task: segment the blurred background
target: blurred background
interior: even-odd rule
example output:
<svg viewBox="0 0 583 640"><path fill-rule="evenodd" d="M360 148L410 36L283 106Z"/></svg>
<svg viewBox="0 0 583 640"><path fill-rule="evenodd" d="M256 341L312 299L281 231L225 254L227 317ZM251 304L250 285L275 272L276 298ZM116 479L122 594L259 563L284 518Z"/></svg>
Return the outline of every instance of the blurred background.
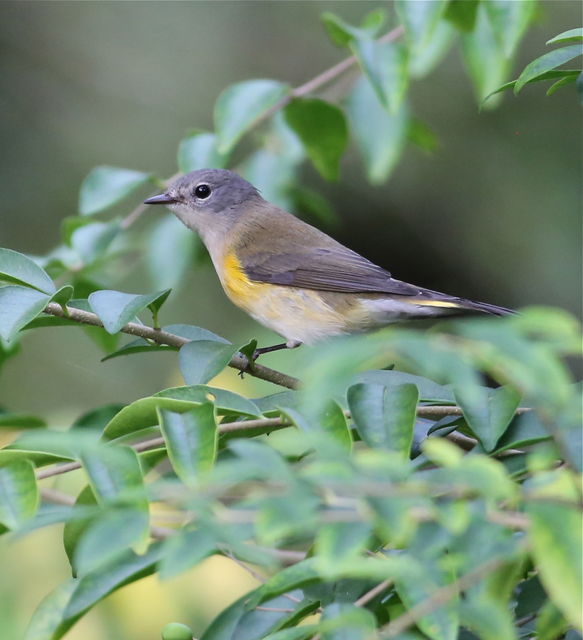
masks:
<svg viewBox="0 0 583 640"><path fill-rule="evenodd" d="M176 145L193 127L212 130L212 108L217 95L230 83L252 78L274 78L298 86L346 55L330 43L318 19L322 10L332 11L354 23L379 2L243 2L4 2L0 4L0 245L31 254L44 254L60 242L60 220L77 213L78 186L91 168L103 164L153 172L165 177L176 173ZM387 184L371 188L353 149L344 157L340 181L328 185L307 164L302 174L306 184L329 197L339 218L332 234L402 279L437 290L511 307L548 304L581 314L581 113L574 90L568 88L547 99L543 85L530 85L516 98L507 93L497 109L479 111L457 48L427 77L411 85L413 113L428 124L440 142L433 155L409 146ZM0 377L0 404L14 411L36 411L55 426L66 426L79 414L106 402L127 402L181 382L173 354L138 356L100 364L101 352L81 331L57 329L36 332L24 341L22 357L8 361ZM87 639L157 638L163 624L173 619L191 624L198 633L216 612L251 586L254 580L224 560L212 560L200 569L161 585L151 578L119 592L81 622L67 637ZM58 548L58 526L10 544L0 543L3 580L0 590L1 637L16 638L42 596L68 576L65 556L46 555L46 550ZM209 265L196 269L163 309L161 322L198 324L241 344L254 336L267 345L275 338L228 303ZM580 7L575 1L541 1L537 20L522 42L510 80L532 59L545 52L545 40L580 23ZM215 383L253 396L270 392L270 386L226 372ZM139 263L116 287L143 294L153 289ZM265 356L264 363L296 375L300 356L295 352ZM144 215L136 227L146 229L151 221ZM133 198L127 204L127 212L140 200Z"/></svg>

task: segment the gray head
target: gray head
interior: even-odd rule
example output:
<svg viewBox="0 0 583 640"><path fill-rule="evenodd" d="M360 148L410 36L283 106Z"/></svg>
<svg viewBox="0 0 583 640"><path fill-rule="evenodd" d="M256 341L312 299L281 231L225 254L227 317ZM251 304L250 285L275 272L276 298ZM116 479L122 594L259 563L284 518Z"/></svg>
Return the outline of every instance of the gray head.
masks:
<svg viewBox="0 0 583 640"><path fill-rule="evenodd" d="M224 231L233 225L247 207L248 203L261 199L255 187L234 172L222 169L201 169L184 175L173 182L163 194L147 199L144 204L166 204L186 226L200 233L204 240L218 231Z"/></svg>

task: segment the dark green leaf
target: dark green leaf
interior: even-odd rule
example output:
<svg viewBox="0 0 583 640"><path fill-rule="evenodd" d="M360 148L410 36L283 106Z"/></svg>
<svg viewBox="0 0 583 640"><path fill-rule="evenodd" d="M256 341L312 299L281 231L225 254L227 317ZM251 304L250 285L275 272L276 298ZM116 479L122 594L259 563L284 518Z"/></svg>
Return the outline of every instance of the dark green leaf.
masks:
<svg viewBox="0 0 583 640"><path fill-rule="evenodd" d="M37 290L15 285L0 287L0 338L10 343L15 338L19 331L35 318L40 315L50 300L50 296Z"/></svg>
<svg viewBox="0 0 583 640"><path fill-rule="evenodd" d="M479 0L450 0L445 12L444 17L455 25L459 29L465 32L470 32L474 29L478 7Z"/></svg>
<svg viewBox="0 0 583 640"><path fill-rule="evenodd" d="M136 314L146 308L154 308L165 300L169 294L170 290L161 291L153 294L141 295L130 294L111 290L101 290L91 294L88 299L92 310L99 317L108 333L114 334L120 331L122 327L135 318Z"/></svg>
<svg viewBox="0 0 583 640"><path fill-rule="evenodd" d="M525 84L537 77L583 54L583 45L579 44L575 44L552 51L541 56L527 65L518 78L514 87L514 93L518 94Z"/></svg>
<svg viewBox="0 0 583 640"><path fill-rule="evenodd" d="M45 427L47 423L42 419L33 415L21 413L14 413L4 412L0 414L0 429L27 429Z"/></svg>
<svg viewBox="0 0 583 640"><path fill-rule="evenodd" d="M554 70L548 71L528 81L526 84L534 83L544 81L548 79L559 78L564 78L572 76L576 78L581 73L580 70L562 70ZM491 96L504 91L515 88L517 80L513 80L504 84L484 98L484 102Z"/></svg>
<svg viewBox="0 0 583 640"><path fill-rule="evenodd" d="M349 388L347 394L352 418L362 438L369 446L387 448L409 457L413 438L413 430L419 393L416 386L412 384L404 384L389 388L381 385L360 383Z"/></svg>
<svg viewBox="0 0 583 640"><path fill-rule="evenodd" d="M216 457L217 449L217 429L214 404L207 402L182 413L178 413L163 409L158 409L159 422L173 469L181 480L187 484L193 483L212 468Z"/></svg>
<svg viewBox="0 0 583 640"><path fill-rule="evenodd" d="M51 295L57 290L53 282L43 269L32 260L26 256L10 249L0 248L0 281L4 281L32 288L44 293Z"/></svg>
<svg viewBox="0 0 583 640"><path fill-rule="evenodd" d="M273 80L259 79L246 81L231 85L221 93L217 100L214 111L214 119L218 142L217 151L222 154L228 154L242 136L255 122L259 118L280 101L289 91L288 85Z"/></svg>
<svg viewBox="0 0 583 640"><path fill-rule="evenodd" d="M312 582L318 579L318 574L315 569L317 561L316 558L308 558L292 566L285 568L267 580L262 586L257 589L248 603L249 607L256 606L270 599Z"/></svg>
<svg viewBox="0 0 583 640"><path fill-rule="evenodd" d="M347 111L351 128L365 164L368 179L373 184L380 184L388 178L396 165L405 146L409 119L407 106L403 105L394 115L382 107L370 83L363 76L357 82L347 101Z"/></svg>
<svg viewBox="0 0 583 640"><path fill-rule="evenodd" d="M216 134L204 132L198 132L193 135L182 140L179 145L178 154L178 165L180 172L185 173L206 168L225 168L228 161L227 155L218 152L217 147L218 143Z"/></svg>
<svg viewBox="0 0 583 640"><path fill-rule="evenodd" d="M346 122L342 111L335 106L322 100L310 98L311 99L294 99L284 109L285 120L298 136L302 142L309 157L318 171L328 180L334 180L338 177L340 160L348 141L348 134Z"/></svg>
<svg viewBox="0 0 583 640"><path fill-rule="evenodd" d="M185 381L189 385L204 384L213 378L226 367L237 350L236 346L209 340L194 340L184 345L179 352L179 363L180 369Z"/></svg>
<svg viewBox="0 0 583 640"><path fill-rule="evenodd" d="M492 451L512 420L516 410L519 405L521 397L515 390L507 386L492 389L471 384L460 386L455 393L457 404L461 407L468 425L487 451Z"/></svg>
<svg viewBox="0 0 583 640"><path fill-rule="evenodd" d="M131 341L117 350L103 357L101 361L104 362L111 359L123 356L131 355L137 353L142 353L166 351L176 351L178 348L165 345L154 344L143 338L138 338Z"/></svg>
<svg viewBox="0 0 583 640"><path fill-rule="evenodd" d="M301 217L309 221L314 220L319 224L329 228L338 226L339 222L338 216L331 203L321 194L308 188L295 186L290 189L289 192L293 202L293 210L297 212Z"/></svg>
<svg viewBox="0 0 583 640"><path fill-rule="evenodd" d="M203 403L209 400L213 401L220 415L235 414L252 417L261 417L261 411L255 403L248 399L238 394L228 390L204 385L196 385L192 386L185 386L166 389L154 394L153 398L172 398L192 402Z"/></svg>
<svg viewBox="0 0 583 640"><path fill-rule="evenodd" d="M569 84L573 83L577 81L577 75L566 75L554 83L550 86L546 93L547 96L551 96L560 88Z"/></svg>
<svg viewBox="0 0 583 640"><path fill-rule="evenodd" d="M583 42L583 28L575 28L561 33L546 42L547 45L556 44L562 44L568 42Z"/></svg>
<svg viewBox="0 0 583 640"><path fill-rule="evenodd" d="M151 174L125 169L106 166L100 166L91 170L81 185L79 201L79 210L81 215L92 215L100 212L115 204L151 179Z"/></svg>
<svg viewBox="0 0 583 640"><path fill-rule="evenodd" d="M192 325L178 324L174 324L163 327L164 332L165 331L193 341L206 340L222 342L224 344L232 344L224 338L206 329Z"/></svg>
<svg viewBox="0 0 583 640"><path fill-rule="evenodd" d="M0 468L0 523L10 529L16 529L34 516L37 510L39 502L39 494L33 466L29 460L15 460L10 462L4 462Z"/></svg>
<svg viewBox="0 0 583 640"><path fill-rule="evenodd" d="M540 610L536 620L536 636L537 640L556 640L560 638L564 638L564 634L570 626L557 606L551 601L547 601Z"/></svg>

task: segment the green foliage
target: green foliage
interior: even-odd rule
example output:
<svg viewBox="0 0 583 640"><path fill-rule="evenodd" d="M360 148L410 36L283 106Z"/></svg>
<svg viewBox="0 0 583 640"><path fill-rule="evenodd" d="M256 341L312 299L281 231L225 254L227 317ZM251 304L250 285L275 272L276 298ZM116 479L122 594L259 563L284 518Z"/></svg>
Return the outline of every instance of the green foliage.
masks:
<svg viewBox="0 0 583 640"><path fill-rule="evenodd" d="M499 638L554 638L581 628L581 399L564 359L580 353L581 331L576 321L560 310L532 308L510 318L445 322L427 331L397 328L330 341L306 352L300 368L303 385L251 361L257 340L240 347L204 328L182 324L158 326L164 303L202 252L195 236L171 218L155 219L141 236L130 229L140 207L123 219L103 221L89 218L119 204L148 183L161 187L166 182L149 173L98 166L81 185L79 216L66 217L61 230L63 244L48 256L33 259L6 248L0 250L0 361L16 355L24 332L85 324L110 359L171 350L187 385L162 390L124 405L93 407L66 429L48 429L41 417L0 409L1 432L16 431L15 439L0 450L0 533L17 537L54 522L64 523L63 540L73 575L44 599L30 621L26 640L58 640L83 615L117 589L156 572L163 580L187 571L214 553L262 568L265 582L223 610L207 628L202 640L289 640L319 637L324 640ZM335 219L326 201L297 182L302 163L307 159L326 180L337 179L351 137L362 155L366 175L373 185L387 180L410 140L429 150L437 144L430 127L415 118L415 103L406 95L411 82L435 66L459 33L462 53L479 101L505 80L518 45L532 19L535 3L499 0L397 1L395 7L400 26L381 36L387 15L383 8L366 15L357 28L329 12L322 17L331 40L354 55L360 71L355 83L335 99L313 95L325 81L294 89L276 80L249 80L227 87L216 100L213 132L191 131L178 147L178 168L181 173L203 167L232 167L244 173L271 201L329 224ZM531 63L517 80L497 90L553 78L555 89L578 78L579 70L557 68L580 53L581 29L572 29L548 41L561 47ZM253 400L207 383L230 366L290 389ZM155 293L133 294L115 290L117 265L138 247L143 250ZM48 513L55 491L44 491L47 478L77 468L84 479L76 496L60 496L66 508ZM160 632L165 640L192 637L190 628L172 621ZM162 502L168 519L151 508ZM119 346L123 332L132 337Z"/></svg>

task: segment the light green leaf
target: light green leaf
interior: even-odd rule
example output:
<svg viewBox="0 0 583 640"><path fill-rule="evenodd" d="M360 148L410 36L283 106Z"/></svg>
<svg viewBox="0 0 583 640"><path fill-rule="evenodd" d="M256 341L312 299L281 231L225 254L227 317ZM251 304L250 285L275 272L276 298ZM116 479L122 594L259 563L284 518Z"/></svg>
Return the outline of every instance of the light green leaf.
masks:
<svg viewBox="0 0 583 640"><path fill-rule="evenodd" d="M340 160L348 142L348 132L346 122L342 111L335 106L322 100L311 98L307 99L294 99L284 109L285 120L298 136L303 144L307 154L318 171L328 180L334 180L338 178Z"/></svg>
<svg viewBox="0 0 583 640"><path fill-rule="evenodd" d="M395 7L399 18L405 29L405 33L408 41L408 45L412 53L416 53L427 46L442 16L447 4L447 0L417 0L413 3L406 0L396 0Z"/></svg>
<svg viewBox="0 0 583 640"><path fill-rule="evenodd" d="M70 242L71 245L85 264L89 264L104 256L107 250L122 228L118 222L114 221L112 222L95 222L83 225L72 232Z"/></svg>
<svg viewBox="0 0 583 640"><path fill-rule="evenodd" d="M158 409L159 422L173 469L181 480L186 484L190 484L196 481L213 467L217 452L217 428L214 405L208 401L183 413L178 413L163 409Z"/></svg>
<svg viewBox="0 0 583 640"><path fill-rule="evenodd" d="M255 122L259 118L280 101L289 91L289 87L277 81L264 79L259 79L241 82L230 86L221 93L216 102L214 112L214 119L218 142L217 151L222 154L228 154L238 141Z"/></svg>
<svg viewBox="0 0 583 640"><path fill-rule="evenodd" d="M556 640L559 638L565 638L564 634L570 626L562 614L560 610L552 601L548 600L541 608L536 619L536 636L537 640Z"/></svg>
<svg viewBox="0 0 583 640"><path fill-rule="evenodd" d="M108 333L114 334L120 331L122 327L135 318L136 314L147 307L156 311L169 295L170 290L161 291L153 294L141 295L130 294L111 290L101 290L93 293L88 297L89 304L93 312L98 315Z"/></svg>
<svg viewBox="0 0 583 640"><path fill-rule="evenodd" d="M544 73L553 69L583 54L583 44L575 44L552 51L541 56L527 65L518 78L514 87L514 93L518 94L525 84Z"/></svg>
<svg viewBox="0 0 583 640"><path fill-rule="evenodd" d="M151 180L152 174L120 168L105 166L100 166L91 170L81 185L79 201L79 211L81 215L92 215L100 212L117 203L138 188Z"/></svg>
<svg viewBox="0 0 583 640"><path fill-rule="evenodd" d="M560 44L568 42L583 42L583 28L574 28L561 33L546 42L547 45L556 44Z"/></svg>
<svg viewBox="0 0 583 640"><path fill-rule="evenodd" d="M533 0L522 0L519 2L512 0L485 0L484 5L493 30L498 43L502 46L504 53L507 57L511 57L515 53L517 46L533 18L535 14L536 2Z"/></svg>
<svg viewBox="0 0 583 640"><path fill-rule="evenodd" d="M39 502L39 493L32 463L27 460L16 460L9 462L4 462L0 468L0 523L10 529L16 529L34 516L37 510Z"/></svg>
<svg viewBox="0 0 583 640"><path fill-rule="evenodd" d="M493 389L471 384L459 386L455 393L457 404L461 407L469 426L487 451L492 451L512 420L522 397L511 387L505 386Z"/></svg>
<svg viewBox="0 0 583 640"><path fill-rule="evenodd" d="M67 625L63 624L64 611L69 603L72 595L78 585L78 580L71 579L61 584L43 599L33 614L25 633L24 640L56 640L64 635L74 621L71 622Z"/></svg>
<svg viewBox="0 0 583 640"><path fill-rule="evenodd" d="M457 33L455 27L446 20L440 20L435 28L431 37L424 48L413 53L410 57L408 67L410 76L414 78L420 78L425 76L436 67L439 63L447 54L454 43Z"/></svg>
<svg viewBox="0 0 583 640"><path fill-rule="evenodd" d="M212 399L220 415L236 414L251 417L261 417L261 411L255 403L248 399L238 394L226 389L218 388L205 385L194 385L169 388L156 393L153 397L171 398L193 402L203 403Z"/></svg>
<svg viewBox="0 0 583 640"><path fill-rule="evenodd" d="M41 314L50 300L50 296L37 290L15 285L0 287L0 338L7 342L11 342L22 328L39 315Z"/></svg>
<svg viewBox="0 0 583 640"><path fill-rule="evenodd" d="M26 429L44 427L46 426L46 422L42 419L34 415L19 413L0 412L0 429L4 428L9 429Z"/></svg>
<svg viewBox="0 0 583 640"><path fill-rule="evenodd" d="M370 640L376 637L377 622L374 614L366 609L347 602L335 602L325 607L319 627L321 630L321 640Z"/></svg>
<svg viewBox="0 0 583 640"><path fill-rule="evenodd" d="M180 369L185 381L189 385L204 384L213 378L226 367L237 350L236 346L209 340L197 340L186 343L179 351L179 363Z"/></svg>
<svg viewBox="0 0 583 640"><path fill-rule="evenodd" d="M184 278L188 271L193 266L194 260L202 253L202 245L198 235L186 227L174 216L162 216L152 227L148 237L148 246L146 255L148 271L155 289L174 289L183 283Z"/></svg>
<svg viewBox="0 0 583 640"><path fill-rule="evenodd" d="M247 158L240 168L241 175L255 186L267 201L287 210L291 209L292 203L290 196L290 189L295 179L297 162L293 162L278 150L266 149L262 148L256 151Z"/></svg>
<svg viewBox="0 0 583 640"><path fill-rule="evenodd" d="M558 89L569 84L573 83L577 81L577 75L565 75L557 81L551 85L547 91L546 90L546 95L549 96L553 95Z"/></svg>
<svg viewBox="0 0 583 640"><path fill-rule="evenodd" d="M327 566L331 566L334 572L338 571L338 566L345 559L355 559L364 551L371 534L371 524L364 522L342 522L326 524L320 527L316 537L314 551L317 558L318 569L325 572Z"/></svg>
<svg viewBox="0 0 583 640"><path fill-rule="evenodd" d="M348 402L353 420L362 438L369 446L385 448L395 451L408 458L410 453L413 437L413 430L419 393L416 386L412 384L405 384L390 388L375 384L365 384L359 383L349 388L347 394Z"/></svg>
<svg viewBox="0 0 583 640"><path fill-rule="evenodd" d="M479 0L450 0L445 12L444 17L459 29L464 32L471 32L474 28L479 4Z"/></svg>
<svg viewBox="0 0 583 640"><path fill-rule="evenodd" d="M225 168L228 161L228 156L218 152L217 148L218 142L217 137L214 133L198 132L193 135L182 140L179 145L178 154L178 165L180 172L185 173L206 168Z"/></svg>
<svg viewBox="0 0 583 640"><path fill-rule="evenodd" d="M12 250L4 248L0 248L0 281L4 281L32 288L47 294L53 294L56 290L54 283L44 270L28 257L22 254Z"/></svg>
<svg viewBox="0 0 583 640"><path fill-rule="evenodd" d="M217 551L217 542L215 538L209 531L200 529L195 530L187 529L181 529L167 539L163 548L163 556L160 565L159 573L161 579L170 578L190 569L198 564L203 560Z"/></svg>
<svg viewBox="0 0 583 640"><path fill-rule="evenodd" d="M320 424L324 432L332 436L346 451L350 451L352 447L352 435L349 427L347 418L341 406L335 401L331 400L324 408L320 420Z"/></svg>
<svg viewBox="0 0 583 640"><path fill-rule="evenodd" d="M163 326L163 330L168 332L193 341L200 340L208 340L221 342L225 344L231 344L228 340L206 329L192 325L178 324Z"/></svg>
<svg viewBox="0 0 583 640"><path fill-rule="evenodd" d="M381 104L370 83L362 76L357 82L347 101L347 112L351 129L365 164L367 176L371 184L381 184L388 178L396 165L406 144L409 116L407 106L403 104L395 114L389 113Z"/></svg>
<svg viewBox="0 0 583 640"><path fill-rule="evenodd" d="M462 34L462 51L465 65L472 80L478 102L482 102L484 98L496 90L505 80L509 67L509 60L497 40L483 3L478 8L476 25L472 34ZM488 106L494 106L496 102L491 102Z"/></svg>

